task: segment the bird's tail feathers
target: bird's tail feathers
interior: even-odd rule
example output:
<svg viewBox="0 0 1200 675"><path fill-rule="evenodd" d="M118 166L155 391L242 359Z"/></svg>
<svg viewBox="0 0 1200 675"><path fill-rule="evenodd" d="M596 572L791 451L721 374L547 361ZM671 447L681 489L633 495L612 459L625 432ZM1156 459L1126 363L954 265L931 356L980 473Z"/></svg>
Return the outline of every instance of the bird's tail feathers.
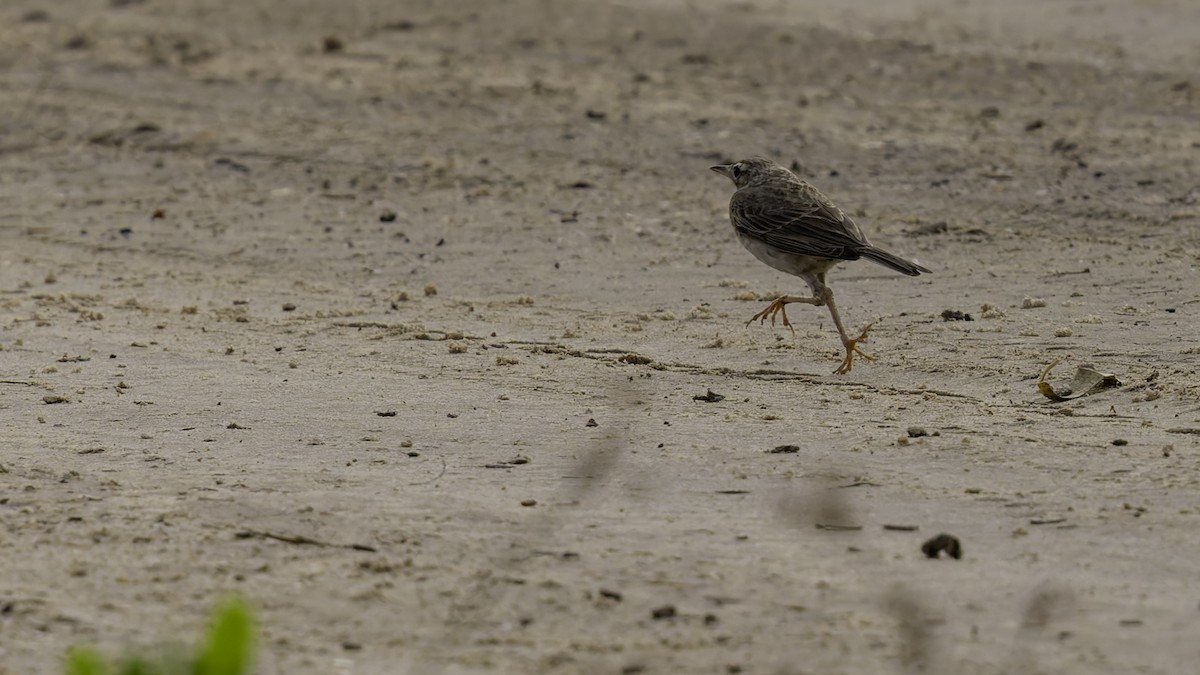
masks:
<svg viewBox="0 0 1200 675"><path fill-rule="evenodd" d="M909 276L916 276L922 273L929 273L932 271L914 262L906 260L881 249L873 247L868 247L859 251L862 257Z"/></svg>

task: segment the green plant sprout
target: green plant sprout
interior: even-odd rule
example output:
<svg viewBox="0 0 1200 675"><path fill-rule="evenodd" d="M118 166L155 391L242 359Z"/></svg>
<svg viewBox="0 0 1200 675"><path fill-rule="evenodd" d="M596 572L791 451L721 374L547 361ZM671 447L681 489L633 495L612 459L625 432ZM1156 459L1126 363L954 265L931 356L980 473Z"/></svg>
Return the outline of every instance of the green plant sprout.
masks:
<svg viewBox="0 0 1200 675"><path fill-rule="evenodd" d="M215 610L209 629L194 655L189 656L185 648L176 646L126 654L114 662L92 647L73 647L66 657L66 675L247 675L250 671L253 655L255 632L254 622L247 604L238 597L223 601Z"/></svg>

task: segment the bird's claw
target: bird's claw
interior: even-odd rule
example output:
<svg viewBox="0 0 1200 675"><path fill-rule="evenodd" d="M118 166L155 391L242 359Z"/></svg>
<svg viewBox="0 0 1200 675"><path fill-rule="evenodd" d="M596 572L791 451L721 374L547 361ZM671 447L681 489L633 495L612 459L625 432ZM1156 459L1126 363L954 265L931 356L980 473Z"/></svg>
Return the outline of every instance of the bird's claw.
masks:
<svg viewBox="0 0 1200 675"><path fill-rule="evenodd" d="M873 323L866 326L857 338L851 339L844 344L846 350L846 354L845 358L841 364L834 372L835 374L842 375L849 373L852 369L853 360L856 353L864 359L870 361L875 361L874 357L869 355L864 352L857 346L858 342L867 340L869 331L873 325Z"/></svg>
<svg viewBox="0 0 1200 675"><path fill-rule="evenodd" d="M795 330L788 318L786 311L786 303L781 301L781 299L776 299L772 303L752 317L745 325L748 326L757 320L763 325L769 317L772 326L776 325L776 315L782 315L782 325L788 328L794 334Z"/></svg>

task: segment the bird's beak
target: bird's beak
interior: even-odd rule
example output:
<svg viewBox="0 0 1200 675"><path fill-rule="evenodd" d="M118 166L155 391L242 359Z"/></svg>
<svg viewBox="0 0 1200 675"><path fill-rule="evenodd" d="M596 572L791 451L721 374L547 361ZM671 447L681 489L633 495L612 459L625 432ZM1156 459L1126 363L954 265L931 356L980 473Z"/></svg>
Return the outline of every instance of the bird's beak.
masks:
<svg viewBox="0 0 1200 675"><path fill-rule="evenodd" d="M725 176L732 179L730 171L732 165L715 165L710 167L710 170Z"/></svg>

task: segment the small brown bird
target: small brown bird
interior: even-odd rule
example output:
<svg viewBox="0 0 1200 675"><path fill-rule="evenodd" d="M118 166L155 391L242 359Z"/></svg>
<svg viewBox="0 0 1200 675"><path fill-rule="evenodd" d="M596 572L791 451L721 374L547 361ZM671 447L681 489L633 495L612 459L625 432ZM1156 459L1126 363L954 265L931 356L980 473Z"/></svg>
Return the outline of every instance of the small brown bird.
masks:
<svg viewBox="0 0 1200 675"><path fill-rule="evenodd" d="M813 186L771 160L755 157L730 164L711 166L711 170L730 178L737 188L730 202L730 220L740 241L756 258L775 269L800 277L810 286L814 297L781 296L747 322L771 320L774 325L776 316L782 313L782 324L794 331L784 308L789 302L828 307L847 353L835 374L850 373L855 353L868 360L874 360L858 348L857 343L866 339L870 324L855 339L849 337L840 319L832 292L825 282L825 274L839 262L865 258L912 277L931 272L927 268L889 253L872 245L855 222Z"/></svg>

